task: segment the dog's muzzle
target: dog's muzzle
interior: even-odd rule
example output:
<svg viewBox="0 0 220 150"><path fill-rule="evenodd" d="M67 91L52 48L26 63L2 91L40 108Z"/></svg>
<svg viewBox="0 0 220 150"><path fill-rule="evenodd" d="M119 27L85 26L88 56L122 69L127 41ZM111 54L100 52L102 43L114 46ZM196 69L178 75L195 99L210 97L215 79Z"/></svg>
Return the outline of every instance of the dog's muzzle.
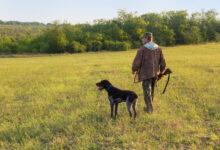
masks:
<svg viewBox="0 0 220 150"><path fill-rule="evenodd" d="M98 86L98 90L100 90L100 91L104 89L105 88L98 83L96 83L97 88Z"/></svg>

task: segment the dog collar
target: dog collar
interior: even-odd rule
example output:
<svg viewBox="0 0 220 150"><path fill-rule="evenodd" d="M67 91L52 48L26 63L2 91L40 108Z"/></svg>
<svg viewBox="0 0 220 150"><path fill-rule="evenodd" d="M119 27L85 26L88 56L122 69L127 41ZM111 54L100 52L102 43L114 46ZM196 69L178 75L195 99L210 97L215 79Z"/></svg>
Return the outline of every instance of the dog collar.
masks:
<svg viewBox="0 0 220 150"><path fill-rule="evenodd" d="M110 85L109 87L105 89L107 91L114 86Z"/></svg>

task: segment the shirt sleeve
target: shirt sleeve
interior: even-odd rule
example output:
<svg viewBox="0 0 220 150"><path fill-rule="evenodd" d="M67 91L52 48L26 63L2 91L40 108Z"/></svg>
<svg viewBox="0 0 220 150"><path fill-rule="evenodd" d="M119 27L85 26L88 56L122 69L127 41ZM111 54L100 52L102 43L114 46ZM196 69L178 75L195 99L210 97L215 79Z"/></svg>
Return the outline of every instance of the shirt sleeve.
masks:
<svg viewBox="0 0 220 150"><path fill-rule="evenodd" d="M159 63L160 69L161 74L165 69L166 65L166 62L164 56L162 52L162 50L161 50Z"/></svg>
<svg viewBox="0 0 220 150"><path fill-rule="evenodd" d="M139 67L140 69L142 59L143 51L144 50L139 49L137 52L136 57L134 59L132 66L132 70L133 72L138 71Z"/></svg>

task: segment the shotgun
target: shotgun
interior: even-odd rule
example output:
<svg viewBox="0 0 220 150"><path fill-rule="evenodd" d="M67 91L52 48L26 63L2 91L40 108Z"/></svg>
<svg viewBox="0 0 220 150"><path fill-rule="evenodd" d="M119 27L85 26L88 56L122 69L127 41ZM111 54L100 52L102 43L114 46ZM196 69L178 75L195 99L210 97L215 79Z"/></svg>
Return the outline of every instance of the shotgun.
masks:
<svg viewBox="0 0 220 150"><path fill-rule="evenodd" d="M157 78L157 82L158 81L163 77L166 75L168 75L168 78L164 89L162 94L164 94L166 90L168 84L169 82L171 72L172 73L171 69L167 68L164 72L165 73L160 73Z"/></svg>
<svg viewBox="0 0 220 150"><path fill-rule="evenodd" d="M164 72L164 73L159 74L157 80L157 81L161 79L163 76L168 75L172 73L171 69L167 68Z"/></svg>

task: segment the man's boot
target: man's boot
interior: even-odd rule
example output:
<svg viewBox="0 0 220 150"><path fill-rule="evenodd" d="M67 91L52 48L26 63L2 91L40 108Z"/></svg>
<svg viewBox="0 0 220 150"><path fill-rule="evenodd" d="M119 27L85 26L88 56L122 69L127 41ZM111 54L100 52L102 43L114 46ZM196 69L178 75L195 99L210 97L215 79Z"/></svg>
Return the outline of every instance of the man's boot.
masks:
<svg viewBox="0 0 220 150"><path fill-rule="evenodd" d="M149 106L149 113L153 113L153 107L151 103Z"/></svg>
<svg viewBox="0 0 220 150"><path fill-rule="evenodd" d="M153 112L153 108L152 104L150 104L146 107L144 107L144 111L145 111L150 114L151 113Z"/></svg>

